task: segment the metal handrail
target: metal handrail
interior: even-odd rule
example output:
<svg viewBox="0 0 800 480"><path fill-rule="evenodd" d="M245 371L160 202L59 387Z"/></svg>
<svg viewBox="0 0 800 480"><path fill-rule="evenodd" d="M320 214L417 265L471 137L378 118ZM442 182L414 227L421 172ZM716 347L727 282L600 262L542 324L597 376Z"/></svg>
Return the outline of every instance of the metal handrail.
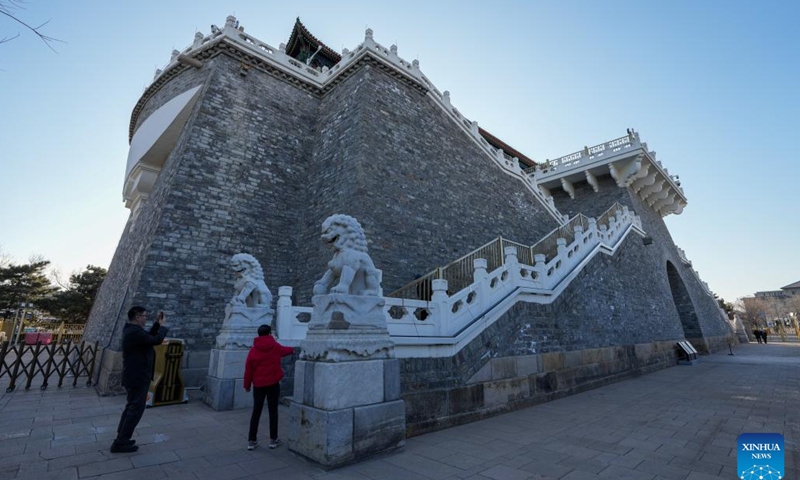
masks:
<svg viewBox="0 0 800 480"><path fill-rule="evenodd" d="M485 259L487 263L487 271L492 271L504 264L504 256L505 246L516 246L518 259L520 263L533 266L535 255L541 254L545 256L545 262L548 262L558 254L558 238L565 238L567 245L574 241L575 235L574 228L580 225L585 233L589 229L590 219L582 214L578 214L563 225L553 230L531 247L499 237L444 266L435 269L417 278L413 281L390 293L386 297L423 300L430 301L433 295L432 281L436 279L444 279L448 281L448 294L456 292L473 283L474 267L474 259ZM597 228L603 225L608 226L609 219L624 208L616 201L607 211L602 214L596 222Z"/></svg>

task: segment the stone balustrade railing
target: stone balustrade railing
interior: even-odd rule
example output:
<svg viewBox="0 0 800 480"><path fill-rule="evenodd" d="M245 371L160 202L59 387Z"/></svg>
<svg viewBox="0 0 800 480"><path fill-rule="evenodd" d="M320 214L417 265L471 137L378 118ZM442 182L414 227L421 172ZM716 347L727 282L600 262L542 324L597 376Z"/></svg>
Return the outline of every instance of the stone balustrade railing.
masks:
<svg viewBox="0 0 800 480"><path fill-rule="evenodd" d="M682 263L689 267L689 269L695 277L698 282L704 291L711 297L716 298L716 294L711 290L707 282L703 281L700 277L699 272L692 267L692 262L688 259L684 250L678 247L677 248L678 256Z"/></svg>
<svg viewBox="0 0 800 480"><path fill-rule="evenodd" d="M420 70L418 60L409 62L398 56L396 44L387 48L374 41L372 29L366 29L364 42L360 44L353 50L343 49L341 60L331 68L313 68L291 57L284 52L285 47L275 48L245 33L243 27L239 27L235 17L228 16L225 25L222 29L212 26L212 32L207 35L197 32L193 43L182 51L174 50L169 63L162 69L156 71L154 83L171 69L177 67L181 56L189 57L223 40L231 41L246 50L298 77L320 88L325 88L350 67L369 53L414 82L424 87L435 102L505 173L515 177L541 202L547 212L561 223L564 219L552 202L546 199L531 176L525 174L521 167L517 158L508 156L503 150L494 148L479 132L478 123L467 119L452 105L448 91L441 92Z"/></svg>
<svg viewBox="0 0 800 480"><path fill-rule="evenodd" d="M682 263L686 264L684 265L692 266L692 262L688 259L685 252L682 248L676 247L678 252L678 256Z"/></svg>
<svg viewBox="0 0 800 480"><path fill-rule="evenodd" d="M588 164L600 161L607 158L621 154L625 151L642 146L638 133L633 131L627 135L592 147L584 147L584 149L552 160L548 160L539 166L539 171L541 175L567 171L580 168Z"/></svg>
<svg viewBox="0 0 800 480"><path fill-rule="evenodd" d="M562 182L567 177L583 171L589 172L595 166L606 164L612 165L616 162L630 157L630 153L640 148L642 154L641 159L647 159L647 166L646 170L640 170L641 161L637 160L635 171L642 174L638 177L632 177L630 172L622 177L630 181L637 180L641 182L647 181L641 177L648 175L648 168L652 175L659 174L665 182L683 197L683 191L678 175L669 175L669 170L659 161L655 159L655 152L649 151L646 142L641 142L639 132L629 129L627 135L590 147L585 147L581 150L552 160L548 160L533 167L525 169L524 173L534 180L535 185L543 186L554 179L562 178ZM612 167L611 175L620 183L618 176L620 172ZM667 190L663 190L663 196L657 199L667 203L664 199L669 195ZM631 168L628 164L622 168ZM651 181L646 185L652 185Z"/></svg>
<svg viewBox="0 0 800 480"><path fill-rule="evenodd" d="M518 248L513 245L505 247L503 264L492 270L487 270L487 261L483 258L473 258L473 282L453 294L448 293L448 280L436 279L431 281L431 297L429 301L386 297L384 309L389 333L397 345L397 355L403 357L430 356L451 356L498 318L517 301L520 295L526 295L526 301L551 303L592 258L599 253L612 254L628 233L634 230L643 236L640 219L624 206L608 217L608 224L599 226L594 219L589 219L586 230L582 225L575 225L571 243L562 238L557 241L557 254L548 260L544 254L536 254L532 265L521 263L518 257ZM276 315L277 334L282 343L296 346L305 336L312 307L293 306L291 302L292 287L280 287Z"/></svg>
<svg viewBox="0 0 800 480"><path fill-rule="evenodd" d="M499 237L446 265L435 269L431 271L387 295L389 297L424 300L430 299L432 293L431 282L436 279L444 279L448 281L449 289L455 291L459 290L472 282L473 270L473 259L482 258L487 261L487 267L491 270L503 264L505 248L512 246L516 248L519 261L526 264L532 265L536 254L545 254L545 261L552 259L558 252L558 239L565 239L568 243L574 240L574 227L581 226L583 231L587 231L590 218L580 214L568 220L561 226L553 230L532 246L528 246ZM597 226L604 225L608 226L610 219L615 216L617 211L625 210L621 204L615 203L595 221Z"/></svg>

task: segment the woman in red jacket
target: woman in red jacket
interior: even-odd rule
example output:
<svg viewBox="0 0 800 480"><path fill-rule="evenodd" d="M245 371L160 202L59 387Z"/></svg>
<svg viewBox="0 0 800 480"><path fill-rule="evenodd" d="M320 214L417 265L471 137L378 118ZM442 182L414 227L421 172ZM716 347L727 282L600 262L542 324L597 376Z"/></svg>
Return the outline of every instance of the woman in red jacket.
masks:
<svg viewBox="0 0 800 480"><path fill-rule="evenodd" d="M254 401L250 424L247 450L253 450L258 446L257 433L265 397L267 401L270 426L270 449L276 448L283 443L278 437L278 404L280 393L280 381L284 375L281 365L281 357L290 355L294 352L293 348L280 345L271 335L271 327L267 325L261 325L258 329L258 335L255 339L246 359L244 378L244 389L249 392L252 384Z"/></svg>

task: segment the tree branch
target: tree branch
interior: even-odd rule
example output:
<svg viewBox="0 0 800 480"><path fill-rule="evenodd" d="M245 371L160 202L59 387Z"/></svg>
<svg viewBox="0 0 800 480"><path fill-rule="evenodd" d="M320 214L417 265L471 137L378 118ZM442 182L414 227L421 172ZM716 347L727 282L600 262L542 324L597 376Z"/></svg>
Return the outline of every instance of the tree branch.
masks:
<svg viewBox="0 0 800 480"><path fill-rule="evenodd" d="M49 20L35 27L28 24L13 14L11 12L12 7L23 8L16 2L12 1L9 5L7 5L0 1L0 14L4 15L28 29L40 38L53 52L58 53L52 46L52 42L66 43L64 41L41 33L40 29L50 22ZM18 37L19 33L11 37L6 37L0 40L0 44L5 43Z"/></svg>

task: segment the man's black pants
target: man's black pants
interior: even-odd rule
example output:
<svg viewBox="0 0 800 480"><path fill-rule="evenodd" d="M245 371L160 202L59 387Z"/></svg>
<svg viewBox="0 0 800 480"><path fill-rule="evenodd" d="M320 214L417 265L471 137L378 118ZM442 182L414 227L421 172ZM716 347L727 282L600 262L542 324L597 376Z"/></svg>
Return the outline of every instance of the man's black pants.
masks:
<svg viewBox="0 0 800 480"><path fill-rule="evenodd" d="M119 423L117 431L117 441L125 442L130 440L145 410L147 394L150 385L144 385L133 387L126 387L127 395L127 402Z"/></svg>
<svg viewBox="0 0 800 480"><path fill-rule="evenodd" d="M267 400L270 429L270 439L274 440L278 438L278 404L280 393L280 384L278 383L272 385L263 387L253 387L253 393L254 403L250 423L248 441L256 441L259 424L265 399Z"/></svg>

